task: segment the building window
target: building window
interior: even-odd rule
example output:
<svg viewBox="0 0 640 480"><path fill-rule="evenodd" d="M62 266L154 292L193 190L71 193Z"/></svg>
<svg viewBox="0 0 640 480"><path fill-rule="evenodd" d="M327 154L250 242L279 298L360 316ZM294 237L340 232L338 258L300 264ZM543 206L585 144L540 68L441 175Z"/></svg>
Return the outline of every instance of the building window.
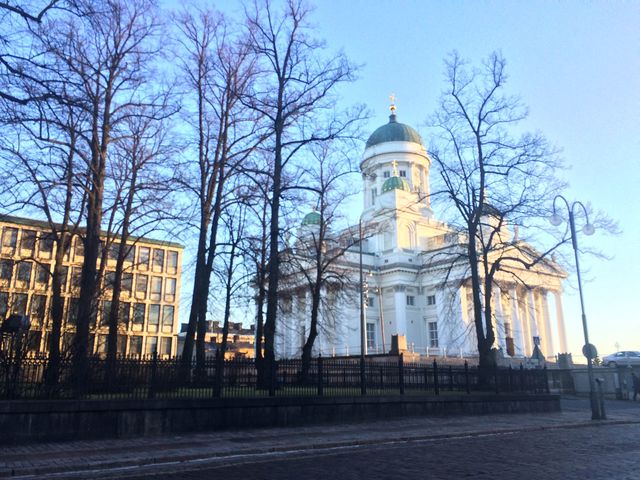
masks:
<svg viewBox="0 0 640 480"><path fill-rule="evenodd" d="M60 269L60 278L61 290L62 292L66 292L67 286L67 279L69 270L69 266L62 266Z"/></svg>
<svg viewBox="0 0 640 480"><path fill-rule="evenodd" d="M85 250L84 249L84 245L83 241L81 237L76 237L75 244L75 253L74 257L76 260L84 257Z"/></svg>
<svg viewBox="0 0 640 480"><path fill-rule="evenodd" d="M81 285L81 279L82 271L80 267L72 267L71 274L71 288L74 289L79 289Z"/></svg>
<svg viewBox="0 0 640 480"><path fill-rule="evenodd" d="M121 289L123 294L130 295L131 293L132 288L133 284L133 274L131 273L123 273L122 276Z"/></svg>
<svg viewBox="0 0 640 480"><path fill-rule="evenodd" d="M160 304L151 304L149 307L149 313L147 325L147 331L152 332L157 332L160 321Z"/></svg>
<svg viewBox="0 0 640 480"><path fill-rule="evenodd" d="M125 335L117 335L117 346L116 344L117 353L121 355L125 353L126 349L126 344L127 336Z"/></svg>
<svg viewBox="0 0 640 480"><path fill-rule="evenodd" d="M21 288L29 288L31 278L32 262L18 262L17 267L16 280L16 287Z"/></svg>
<svg viewBox="0 0 640 480"><path fill-rule="evenodd" d="M511 325L509 322L504 322L504 327L505 337L510 337L512 336Z"/></svg>
<svg viewBox="0 0 640 480"><path fill-rule="evenodd" d="M2 237L2 250L12 251L16 249L17 243L18 229L10 227L4 227Z"/></svg>
<svg viewBox="0 0 640 480"><path fill-rule="evenodd" d="M135 259L135 246L133 245L127 245L126 248L125 257L125 261L133 263Z"/></svg>
<svg viewBox="0 0 640 480"><path fill-rule="evenodd" d="M163 331L170 332L173 330L174 314L174 307L169 305L164 305L162 309L162 327Z"/></svg>
<svg viewBox="0 0 640 480"><path fill-rule="evenodd" d="M163 272L164 264L165 251L162 249L153 249L153 271L159 273Z"/></svg>
<svg viewBox="0 0 640 480"><path fill-rule="evenodd" d="M120 311L119 312L119 323L123 326L125 330L128 329L130 318L130 311L131 303L125 302L121 302L119 306Z"/></svg>
<svg viewBox="0 0 640 480"><path fill-rule="evenodd" d="M145 304L141 303L134 303L133 323L133 327L137 329L137 330L141 330L144 323L145 313Z"/></svg>
<svg viewBox="0 0 640 480"><path fill-rule="evenodd" d="M108 250L108 260L117 261L119 255L119 251L120 245L113 242L109 245Z"/></svg>
<svg viewBox="0 0 640 480"><path fill-rule="evenodd" d="M42 295L33 295L32 298L30 311L32 320L35 320L38 325L43 325L46 311L46 296Z"/></svg>
<svg viewBox="0 0 640 480"><path fill-rule="evenodd" d="M21 246L22 254L33 255L35 247L36 239L36 231L30 230L23 230L22 233L20 245Z"/></svg>
<svg viewBox="0 0 640 480"><path fill-rule="evenodd" d="M149 266L150 254L150 248L148 247L141 247L137 250L139 250L138 263L138 268L141 270L148 270Z"/></svg>
<svg viewBox="0 0 640 480"><path fill-rule="evenodd" d="M384 171L383 173L383 177L385 178L389 178L390 176L390 171Z"/></svg>
<svg viewBox="0 0 640 480"><path fill-rule="evenodd" d="M428 295L427 298L427 304L428 306L432 306L436 304L436 299L435 295Z"/></svg>
<svg viewBox="0 0 640 480"><path fill-rule="evenodd" d="M375 324L371 323L367 323L366 326L366 333L367 349L371 349L371 350L376 348L375 328Z"/></svg>
<svg viewBox="0 0 640 480"><path fill-rule="evenodd" d="M54 241L54 237L50 232L41 236L39 243L39 249L40 255L50 259L53 249Z"/></svg>
<svg viewBox="0 0 640 480"><path fill-rule="evenodd" d="M168 337L162 337L161 340L160 346L160 350L159 354L165 356L171 356L172 338Z"/></svg>
<svg viewBox="0 0 640 480"><path fill-rule="evenodd" d="M168 251L167 257L167 273L172 274L177 274L178 266L178 252L174 251Z"/></svg>
<svg viewBox="0 0 640 480"><path fill-rule="evenodd" d="M405 178L406 178L407 174L406 176L406 170L400 170L399 172L399 176Z"/></svg>
<svg viewBox="0 0 640 480"><path fill-rule="evenodd" d="M136 297L138 298L145 299L146 297L147 291L148 275L138 274L136 280Z"/></svg>
<svg viewBox="0 0 640 480"><path fill-rule="evenodd" d="M141 336L131 336L129 340L129 354L133 354L138 355L142 354L142 347L143 337Z"/></svg>
<svg viewBox="0 0 640 480"><path fill-rule="evenodd" d="M369 296L367 299L367 306L370 307L374 307L375 303L375 298L373 296Z"/></svg>
<svg viewBox="0 0 640 480"><path fill-rule="evenodd" d="M165 285L165 293L164 298L166 302L174 302L176 293L177 284L177 280L174 278L167 278Z"/></svg>
<svg viewBox="0 0 640 480"><path fill-rule="evenodd" d="M13 269L14 261L6 259L2 259L0 262L0 279L3 285L9 286L13 275Z"/></svg>
<svg viewBox="0 0 640 480"><path fill-rule="evenodd" d="M9 296L8 292L0 292L0 318L3 319L7 316L7 314L9 306Z"/></svg>
<svg viewBox="0 0 640 480"><path fill-rule="evenodd" d="M371 191L371 202L374 203L377 197L377 188L373 187Z"/></svg>
<svg viewBox="0 0 640 480"><path fill-rule="evenodd" d="M431 348L435 348L439 347L438 334L437 322L429 322L428 324L429 346Z"/></svg>
<svg viewBox="0 0 640 480"><path fill-rule="evenodd" d="M407 295L406 298L406 304L409 306L414 306L415 304L415 297L411 295Z"/></svg>
<svg viewBox="0 0 640 480"><path fill-rule="evenodd" d="M28 298L27 299L27 294L13 294L13 304L11 310L12 314L22 315L26 315L27 302Z"/></svg>
<svg viewBox="0 0 640 480"><path fill-rule="evenodd" d="M156 337L147 337L146 340L146 347L145 354L147 355L151 355L155 353L157 353L157 348L158 338Z"/></svg>
<svg viewBox="0 0 640 480"><path fill-rule="evenodd" d="M162 293L162 277L151 276L150 300L155 301L160 301Z"/></svg>
<svg viewBox="0 0 640 480"><path fill-rule="evenodd" d="M68 319L67 321L69 325L77 325L78 312L79 306L79 298L71 297L69 305Z"/></svg>
<svg viewBox="0 0 640 480"><path fill-rule="evenodd" d="M112 302L108 300L106 300L102 302L102 306L101 319L100 326L108 326L109 322L109 318Z"/></svg>

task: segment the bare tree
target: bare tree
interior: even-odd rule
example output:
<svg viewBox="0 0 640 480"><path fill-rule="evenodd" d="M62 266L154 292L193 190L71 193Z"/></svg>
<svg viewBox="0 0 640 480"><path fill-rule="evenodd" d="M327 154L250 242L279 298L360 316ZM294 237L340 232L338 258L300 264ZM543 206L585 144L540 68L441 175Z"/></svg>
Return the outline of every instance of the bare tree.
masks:
<svg viewBox="0 0 640 480"><path fill-rule="evenodd" d="M309 371L314 344L321 327L321 304L328 291L336 292L351 286L352 281L349 270L345 263L344 254L359 240L357 234L347 229L339 232L344 219L343 212L346 203L355 193L349 180L356 172L347 155L341 155L332 142L324 142L313 147L306 178L306 189L316 210L305 217L309 225L303 225L299 230L295 251L287 257L289 278L297 283L302 282L304 290L309 291L311 303L309 332L302 350L302 376L306 379Z"/></svg>
<svg viewBox="0 0 640 480"><path fill-rule="evenodd" d="M133 265L133 254L137 238L157 229L160 223L171 218L173 210L172 203L172 173L164 172L164 166L170 164L170 159L176 150L171 144L172 138L168 135L166 120L176 109L163 100L157 103L163 107L149 111L143 108L141 112L136 112L124 122L126 129L120 132L120 136L114 143L109 162L108 175L111 185L112 203L106 241L101 264L101 271L106 266L108 256L115 256L115 269L106 279L111 289L111 301L108 316L107 356L109 373L113 373L117 351L117 340L121 319L122 306L120 301L125 271L125 260L130 259ZM132 288L130 277L128 288Z"/></svg>
<svg viewBox="0 0 640 480"><path fill-rule="evenodd" d="M137 0L129 3L119 0L106 0L98 2L77 2L78 14L47 23L40 34L49 56L65 69L53 72L65 90L58 93L66 102L86 114L86 125L81 136L82 148L78 150L89 171L87 195L86 232L83 238L85 255L81 276L77 328L73 346L75 379L81 387L87 372L89 326L96 313L95 304L99 288L97 270L103 219L103 206L108 152L120 123L131 115L133 108L148 103L146 83L149 78L152 59L156 58L159 46L153 41L160 30L155 2L151 0Z"/></svg>
<svg viewBox="0 0 640 480"><path fill-rule="evenodd" d="M178 19L179 39L184 51L182 67L192 107L187 120L196 139L197 150L193 153L194 161L189 158L185 161L182 183L186 191L197 200L196 229L198 235L194 283L188 324L183 351L183 359L186 365L190 364L195 342L197 367L200 371L204 365L207 303L216 250L218 228L223 208L226 181L238 172L238 167L254 148L256 121L238 99L244 95L254 76L252 56L245 42L229 34L226 19L220 14L210 11L202 11L196 17L186 13Z"/></svg>
<svg viewBox="0 0 640 480"><path fill-rule="evenodd" d="M541 228L540 220L548 215L550 202L564 185L554 176L560 165L557 154L540 133L526 133L516 136L517 126L528 114L518 98L504 93L507 77L505 72L506 60L498 53L491 54L479 68L472 68L455 53L446 60L447 89L443 92L438 110L432 122L438 133L430 153L438 168L442 182L441 200L451 206L451 225L461 233L462 245L448 251L454 265L467 265L471 284L474 323L481 367L494 366L496 359L492 350L496 336L493 324L493 294L499 271L521 281L517 272L540 265L552 269L557 268L548 258L559 242L543 253L536 251L525 240ZM509 226L519 229L519 236L508 233Z"/></svg>
<svg viewBox="0 0 640 480"><path fill-rule="evenodd" d="M288 0L281 11L277 11L270 0L255 0L251 6L246 8L247 24L251 48L257 58L261 75L251 95L244 98L244 102L261 115L269 136L268 147L273 153L272 169L270 173L272 180L269 245L267 307L264 328L264 359L269 363L274 361L274 342L277 316L280 267L281 205L283 190L283 176L288 164L309 144L338 137L346 132L349 127L361 119L363 111L351 112L349 116L335 115L335 90L340 83L354 80L355 67L341 54L327 58L322 55L324 44L312 38L308 19L311 11L302 0Z"/></svg>

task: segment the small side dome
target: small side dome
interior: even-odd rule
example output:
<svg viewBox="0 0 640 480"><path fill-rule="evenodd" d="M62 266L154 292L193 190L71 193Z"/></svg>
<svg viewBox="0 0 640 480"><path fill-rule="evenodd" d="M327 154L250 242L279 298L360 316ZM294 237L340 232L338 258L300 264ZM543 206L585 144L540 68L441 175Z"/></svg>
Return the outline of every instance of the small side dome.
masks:
<svg viewBox="0 0 640 480"><path fill-rule="evenodd" d="M302 226L315 225L320 225L321 223L321 217L320 213L319 213L315 211L308 213L303 219L301 224Z"/></svg>
<svg viewBox="0 0 640 480"><path fill-rule="evenodd" d="M416 130L410 126L396 121L396 116L394 112L389 118L389 122L374 131L366 142L366 148L382 143L399 141L415 143L420 145L424 145L422 139Z"/></svg>
<svg viewBox="0 0 640 480"><path fill-rule="evenodd" d="M386 180L383 184L382 189L382 193L397 189L409 192L411 191L409 184L407 180L401 177L396 176L392 176Z"/></svg>

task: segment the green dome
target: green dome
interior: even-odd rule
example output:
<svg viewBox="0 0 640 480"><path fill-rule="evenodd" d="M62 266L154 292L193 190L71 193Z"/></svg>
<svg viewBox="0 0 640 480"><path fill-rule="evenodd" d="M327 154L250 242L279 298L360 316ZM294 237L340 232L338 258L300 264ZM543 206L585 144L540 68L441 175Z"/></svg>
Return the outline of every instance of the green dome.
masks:
<svg viewBox="0 0 640 480"><path fill-rule="evenodd" d="M314 211L309 213L303 218L302 222L302 226L311 225L320 225L321 221L321 215L317 212Z"/></svg>
<svg viewBox="0 0 640 480"><path fill-rule="evenodd" d="M410 193L410 187L408 182L406 179L396 176L392 176L386 180L383 184L382 189L382 193L384 193L396 189L405 191Z"/></svg>
<svg viewBox="0 0 640 480"><path fill-rule="evenodd" d="M398 141L411 142L423 145L422 139L415 129L405 124L396 121L396 114L391 114L388 123L376 129L369 138L366 143L366 148L382 143Z"/></svg>

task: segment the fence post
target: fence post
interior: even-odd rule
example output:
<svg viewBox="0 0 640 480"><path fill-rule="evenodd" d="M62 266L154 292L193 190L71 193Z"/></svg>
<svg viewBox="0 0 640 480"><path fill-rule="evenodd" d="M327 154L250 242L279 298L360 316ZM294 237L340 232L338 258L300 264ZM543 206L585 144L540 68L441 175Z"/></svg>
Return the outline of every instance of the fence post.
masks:
<svg viewBox="0 0 640 480"><path fill-rule="evenodd" d="M155 398L155 394L157 371L157 363L158 359L157 352L153 352L152 357L151 376L150 383L148 389L148 399L152 399Z"/></svg>
<svg viewBox="0 0 640 480"><path fill-rule="evenodd" d="M450 364L449 369L449 390L452 391L454 390L453 373L452 367Z"/></svg>
<svg viewBox="0 0 640 480"><path fill-rule="evenodd" d="M495 389L495 393L498 394L499 394L499 375L498 364L494 365L494 375Z"/></svg>
<svg viewBox="0 0 640 480"><path fill-rule="evenodd" d="M525 390L525 379L524 368L522 364L520 364L520 391L524 392Z"/></svg>
<svg viewBox="0 0 640 480"><path fill-rule="evenodd" d="M428 367L425 366L424 371L424 389L425 391L428 390L428 376L429 378L428 371Z"/></svg>
<svg viewBox="0 0 640 480"><path fill-rule="evenodd" d="M271 397L275 396L276 378L276 373L277 367L275 357L270 360L269 370L270 368L269 383L269 396Z"/></svg>
<svg viewBox="0 0 640 480"><path fill-rule="evenodd" d="M466 393L469 394L470 394L470 389L469 370L468 363L465 359L464 367L465 371L465 377Z"/></svg>
<svg viewBox="0 0 640 480"><path fill-rule="evenodd" d="M435 395L439 395L439 379L437 362L434 358L433 364L433 368L434 368L433 372L434 382L434 389Z"/></svg>
<svg viewBox="0 0 640 480"><path fill-rule="evenodd" d="M321 353L318 357L317 362L318 379L317 392L318 396L323 396L323 359L321 355Z"/></svg>
<svg viewBox="0 0 640 480"><path fill-rule="evenodd" d="M360 355L360 383L361 395L366 395L366 388L365 367L365 359L364 355Z"/></svg>
<svg viewBox="0 0 640 480"><path fill-rule="evenodd" d="M511 365L509 365L508 381L509 391L509 392L513 392L513 370Z"/></svg>
<svg viewBox="0 0 640 480"><path fill-rule="evenodd" d="M220 397L223 387L224 380L223 365L223 358L221 362L221 355L220 349L216 350L215 363L215 373L213 391L213 397Z"/></svg>
<svg viewBox="0 0 640 480"><path fill-rule="evenodd" d="M400 353L399 356L398 360L399 376L399 382L400 394L404 394L405 393L404 372L404 368L403 353Z"/></svg>

